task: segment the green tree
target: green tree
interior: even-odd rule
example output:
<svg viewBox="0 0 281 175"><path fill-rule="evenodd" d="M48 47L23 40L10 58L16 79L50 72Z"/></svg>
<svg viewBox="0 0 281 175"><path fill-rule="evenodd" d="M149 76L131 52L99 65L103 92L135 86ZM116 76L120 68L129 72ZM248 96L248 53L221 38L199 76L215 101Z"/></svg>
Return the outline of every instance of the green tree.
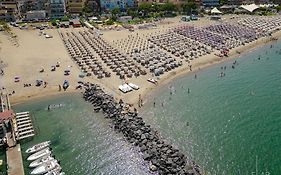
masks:
<svg viewBox="0 0 281 175"><path fill-rule="evenodd" d="M119 8L115 8L111 10L111 14L114 15L116 15L120 13L120 9Z"/></svg>
<svg viewBox="0 0 281 175"><path fill-rule="evenodd" d="M130 16L132 16L132 18L138 17L138 13L136 9L130 8L127 9L127 14Z"/></svg>
<svg viewBox="0 0 281 175"><path fill-rule="evenodd" d="M192 11L196 10L198 8L196 4L194 3L196 2L188 1L190 2L186 2L181 5L182 11L185 12L185 13L190 15Z"/></svg>
<svg viewBox="0 0 281 175"><path fill-rule="evenodd" d="M57 22L56 19L52 19L51 22L52 26L57 26Z"/></svg>
<svg viewBox="0 0 281 175"><path fill-rule="evenodd" d="M151 3L144 3L140 4L138 8L138 12L142 14L143 17L147 17L148 13L150 13L153 9L153 7Z"/></svg>
<svg viewBox="0 0 281 175"><path fill-rule="evenodd" d="M7 23L8 22L6 22L2 20L0 20L0 25L2 26L3 30L7 31L11 31L11 29Z"/></svg>
<svg viewBox="0 0 281 175"><path fill-rule="evenodd" d="M177 8L175 4L171 3L168 2L168 3L163 4L161 11L166 11L170 12L178 10L177 9Z"/></svg>
<svg viewBox="0 0 281 175"><path fill-rule="evenodd" d="M115 8L111 10L111 17L112 15L111 19L114 21L118 20L117 19L117 15L120 13L120 9L119 8Z"/></svg>
<svg viewBox="0 0 281 175"><path fill-rule="evenodd" d="M114 23L115 22L111 19L107 19L109 20L106 20L105 24L108 25L113 25Z"/></svg>
<svg viewBox="0 0 281 175"><path fill-rule="evenodd" d="M276 9L278 12L281 11L281 5L280 5L276 7Z"/></svg>
<svg viewBox="0 0 281 175"><path fill-rule="evenodd" d="M220 5L224 5L226 1L227 0L219 0Z"/></svg>
<svg viewBox="0 0 281 175"><path fill-rule="evenodd" d="M93 9L88 6L86 6L83 8L83 12L87 14L92 13L93 13Z"/></svg>
<svg viewBox="0 0 281 175"><path fill-rule="evenodd" d="M67 16L65 16L61 18L61 21L69 21L69 17Z"/></svg>

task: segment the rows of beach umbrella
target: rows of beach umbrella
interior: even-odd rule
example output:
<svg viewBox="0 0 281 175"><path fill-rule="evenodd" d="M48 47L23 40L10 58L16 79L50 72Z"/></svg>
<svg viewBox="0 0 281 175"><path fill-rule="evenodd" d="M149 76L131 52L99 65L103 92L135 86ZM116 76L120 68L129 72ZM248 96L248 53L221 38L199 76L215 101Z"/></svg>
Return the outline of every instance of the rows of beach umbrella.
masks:
<svg viewBox="0 0 281 175"><path fill-rule="evenodd" d="M219 50L225 50L225 49L229 50L233 48L237 47L241 45L241 41L236 40L229 37L206 30L205 30L202 28L187 25L183 25L174 28L173 31L184 36L196 41L200 41L199 42L211 47L214 49Z"/></svg>
<svg viewBox="0 0 281 175"><path fill-rule="evenodd" d="M209 47L196 41L190 39L174 32L172 31L169 32L154 36L148 39L157 46L166 51L169 52L175 56L185 60L188 62L189 61L204 55L212 53L212 49Z"/></svg>
<svg viewBox="0 0 281 175"><path fill-rule="evenodd" d="M89 76L95 75L98 78L110 77L112 73L108 72L103 64L102 66L102 62L97 59L94 54L91 50L87 45L85 41L84 41L80 38L73 32L66 32L65 34L61 33L62 38L65 45L69 54L79 67L82 71L82 74Z"/></svg>
<svg viewBox="0 0 281 175"><path fill-rule="evenodd" d="M141 37L137 35L130 35L126 38L121 39L117 40L114 40L113 43L116 47L119 51L120 50L125 53L130 54L133 52L138 51L140 51L148 49L149 45L148 40L143 37Z"/></svg>
<svg viewBox="0 0 281 175"><path fill-rule="evenodd" d="M255 30L243 26L235 25L227 23L220 23L222 24L217 24L208 26L204 28L206 30L227 36L242 42L243 44L251 42L257 39L258 39L259 35Z"/></svg>
<svg viewBox="0 0 281 175"><path fill-rule="evenodd" d="M189 65L191 61L197 58L211 53L215 50L229 50L253 41L274 31L281 28L281 17L276 17L248 17L238 20L237 24L223 22L218 24L201 27L196 27L188 25L183 25L177 26L165 31L159 30L146 34L133 34L118 40L114 40L110 43L105 40L102 36L90 30L85 29L61 33L63 41L68 51L72 58L87 76L95 75L99 78L109 77L113 74L123 79L145 75L149 72L157 76L182 66L184 60Z"/></svg>
<svg viewBox="0 0 281 175"><path fill-rule="evenodd" d="M126 55L121 53L117 49L112 47L111 45L98 35L95 34L88 31L82 31L84 32L79 32L79 33L87 44L89 45L98 56L99 58L103 63L104 64L111 69L111 71L115 73L120 79L131 78L134 76L136 77L142 75L146 75L147 73L148 72L139 65L132 59Z"/></svg>
<svg viewBox="0 0 281 175"><path fill-rule="evenodd" d="M174 69L183 65L182 61L178 61L169 54L164 52L156 46L152 44L150 44L150 47L146 50L140 52L136 52L131 55L132 58L138 63L142 66L147 69L153 74L156 76L159 76Z"/></svg>
<svg viewBox="0 0 281 175"><path fill-rule="evenodd" d="M254 16L243 18L239 20L238 19L238 24L254 30L260 34L264 36L281 28L281 18L278 14L277 16L266 16L260 17Z"/></svg>

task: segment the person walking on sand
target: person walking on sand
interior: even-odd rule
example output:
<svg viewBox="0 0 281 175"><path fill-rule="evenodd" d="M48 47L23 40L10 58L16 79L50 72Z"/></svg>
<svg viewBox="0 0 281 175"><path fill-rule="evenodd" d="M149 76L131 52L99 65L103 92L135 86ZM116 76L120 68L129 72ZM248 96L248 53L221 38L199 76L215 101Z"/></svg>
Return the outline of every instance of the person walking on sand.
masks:
<svg viewBox="0 0 281 175"><path fill-rule="evenodd" d="M59 85L59 91L61 91L61 85Z"/></svg>

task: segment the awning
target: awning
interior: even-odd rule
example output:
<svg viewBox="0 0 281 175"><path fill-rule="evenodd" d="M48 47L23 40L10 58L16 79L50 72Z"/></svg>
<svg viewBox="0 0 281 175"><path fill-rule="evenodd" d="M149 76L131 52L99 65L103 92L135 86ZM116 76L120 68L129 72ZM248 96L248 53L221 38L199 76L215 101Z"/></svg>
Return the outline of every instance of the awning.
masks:
<svg viewBox="0 0 281 175"><path fill-rule="evenodd" d="M220 12L216 7L211 10L211 14L222 14L221 10Z"/></svg>
<svg viewBox="0 0 281 175"><path fill-rule="evenodd" d="M249 12L253 12L255 10L259 8L260 7L255 4L251 4L249 5L241 5L240 8L244 9Z"/></svg>

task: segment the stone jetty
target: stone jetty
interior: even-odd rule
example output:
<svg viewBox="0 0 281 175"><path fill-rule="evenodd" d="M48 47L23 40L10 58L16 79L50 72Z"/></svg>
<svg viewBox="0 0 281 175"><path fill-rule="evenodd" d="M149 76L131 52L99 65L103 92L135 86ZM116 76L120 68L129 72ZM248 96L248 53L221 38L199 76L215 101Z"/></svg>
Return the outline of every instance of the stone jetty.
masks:
<svg viewBox="0 0 281 175"><path fill-rule="evenodd" d="M84 86L85 92L84 90L83 98L94 106L94 111L98 112L102 111L106 117L110 119L112 123L115 130L123 134L127 141L139 148L143 155L143 159L149 162L149 169L153 172L157 172L162 175L174 174L183 175L201 175L200 167L193 162L195 161L187 161L187 157L177 149L171 145L165 142L153 128L149 125L144 122L142 117L138 116L138 114L136 110L133 112L125 110L127 104L120 100L118 103L114 98L114 97L105 93L99 85L89 83L85 83Z"/></svg>

